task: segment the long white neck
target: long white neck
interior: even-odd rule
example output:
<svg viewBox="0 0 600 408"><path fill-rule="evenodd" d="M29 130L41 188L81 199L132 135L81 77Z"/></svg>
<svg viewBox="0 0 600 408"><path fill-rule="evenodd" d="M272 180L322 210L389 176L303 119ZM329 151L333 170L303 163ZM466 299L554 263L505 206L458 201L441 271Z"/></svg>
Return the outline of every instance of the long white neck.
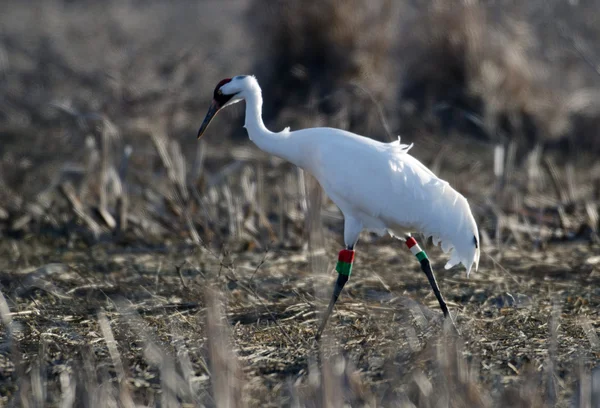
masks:
<svg viewBox="0 0 600 408"><path fill-rule="evenodd" d="M262 114L262 105L263 103L261 90L256 81L247 88L244 95L246 105L245 122L244 126L247 130L249 137L261 150L289 161L297 166L304 167L304 143L301 137L294 136L294 133L287 130L279 133L275 133L268 130L263 123Z"/></svg>

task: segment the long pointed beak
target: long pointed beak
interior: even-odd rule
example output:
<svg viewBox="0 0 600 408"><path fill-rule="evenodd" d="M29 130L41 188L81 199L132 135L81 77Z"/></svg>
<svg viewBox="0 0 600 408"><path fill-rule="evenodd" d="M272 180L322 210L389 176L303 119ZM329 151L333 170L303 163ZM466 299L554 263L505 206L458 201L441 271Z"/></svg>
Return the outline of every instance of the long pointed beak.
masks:
<svg viewBox="0 0 600 408"><path fill-rule="evenodd" d="M202 137L205 131L209 125L214 116L217 114L221 107L219 105L215 100L213 100L210 106L203 122L198 132L197 137L199 139Z"/></svg>

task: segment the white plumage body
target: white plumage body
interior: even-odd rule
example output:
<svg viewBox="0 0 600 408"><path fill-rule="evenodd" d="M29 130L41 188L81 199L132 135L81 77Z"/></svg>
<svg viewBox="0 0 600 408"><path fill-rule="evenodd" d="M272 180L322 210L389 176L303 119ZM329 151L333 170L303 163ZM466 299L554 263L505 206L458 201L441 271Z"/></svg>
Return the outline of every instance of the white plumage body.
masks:
<svg viewBox="0 0 600 408"><path fill-rule="evenodd" d="M435 244L441 243L444 252L452 251L447 269L461 262L469 273L473 264L477 267L479 256L477 227L466 199L443 180L439 178L408 152L411 146L401 144L399 140L391 143L383 143L342 130L331 128L312 128L289 133L291 137L305 139L310 149L305 155L307 159L301 166L317 179L327 194L341 210L346 220L346 235L357 229L364 229L382 235L386 233L399 237L408 232L419 232L432 237Z"/></svg>
<svg viewBox="0 0 600 408"><path fill-rule="evenodd" d="M396 236L409 232L419 232L427 236L432 236L435 244L440 243L444 252L451 252L446 268L462 263L469 274L474 264L477 271L479 256L478 230L467 200L445 181L440 179L408 152L411 146L403 145L399 141L383 143L339 129L329 128L313 128L291 131L287 128L275 134L264 127L261 114L262 102L261 90L253 76L239 76L219 88L225 95L234 95L227 105L246 99L246 115L245 126L252 141L261 149L294 163L312 174L319 182L327 194L341 210L345 218L344 239L347 246L353 247L363 229L380 234L389 233Z"/></svg>

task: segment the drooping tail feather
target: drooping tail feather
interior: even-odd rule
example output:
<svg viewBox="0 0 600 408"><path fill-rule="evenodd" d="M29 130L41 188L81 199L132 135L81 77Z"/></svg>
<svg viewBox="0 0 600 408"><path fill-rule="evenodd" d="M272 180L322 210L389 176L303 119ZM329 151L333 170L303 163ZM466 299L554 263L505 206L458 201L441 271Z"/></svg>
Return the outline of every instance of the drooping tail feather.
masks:
<svg viewBox="0 0 600 408"><path fill-rule="evenodd" d="M437 194L433 195L440 198L431 202L431 213L436 215L422 225L422 231L426 237L431 236L435 245L440 244L444 253L450 253L450 258L444 268L449 269L462 262L469 276L473 266L478 270L480 254L478 229L467 200L446 183L442 185L436 186Z"/></svg>

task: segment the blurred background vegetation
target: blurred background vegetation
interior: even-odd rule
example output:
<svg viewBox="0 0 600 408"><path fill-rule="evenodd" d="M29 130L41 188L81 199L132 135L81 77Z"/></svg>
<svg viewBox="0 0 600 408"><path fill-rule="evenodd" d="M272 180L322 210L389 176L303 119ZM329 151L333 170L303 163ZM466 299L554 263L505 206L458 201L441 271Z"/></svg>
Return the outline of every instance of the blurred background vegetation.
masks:
<svg viewBox="0 0 600 408"><path fill-rule="evenodd" d="M125 183L132 206L153 200L147 189L170 189L174 181L184 201L191 195L188 186L204 198L207 186L216 186L224 160L250 160L260 154L249 146L242 124L240 107L224 113L200 145L193 137L207 107L213 87L222 78L242 73L254 73L264 88L266 122L273 130L322 125L344 128L379 140L392 140L399 136L418 145L414 153L429 165L443 148L447 169L456 172L455 162L491 170L494 148L501 147L503 161L518 168L547 154L557 154L560 166L582 164L598 179L600 92L597 1L550 1L545 2L481 1L288 1L208 1L126 2L56 1L4 2L2 15L0 127L3 230L16 231L34 225L65 223L48 219L48 210L56 204L52 191L66 181L75 184L77 196L85 205L99 203L109 229L117 226L112 219ZM219 227L192 215L202 236ZM269 203L277 200L261 191ZM528 180L543 187L543 180Z"/></svg>
<svg viewBox="0 0 600 408"><path fill-rule="evenodd" d="M96 206L104 214L97 231L115 228L120 197L127 195L132 209L123 219L154 226L155 233L163 229L152 214L164 210L164 198L175 184L181 199L206 207L207 188L218 186L224 162L244 169L240 164L262 156L246 140L239 106L222 115L201 144L193 138L218 79L242 73L254 73L264 88L266 124L274 130L322 125L340 127L380 140L394 140L399 134L408 142L416 142L415 155L450 179L458 171L480 166L491 176L494 149L502 151L502 184L510 180L512 167L523 168L528 162L529 187L546 191L545 175L535 171L547 153L556 156L560 168L581 165L592 172L585 177L597 186L600 168L596 159L600 146L597 130L600 116L600 60L597 1L541 1L522 3L510 1L306 1L229 1L121 2L61 1L3 2L1 21L0 177L2 230L17 233L32 227L54 229L68 221L51 218L52 209L68 202L52 193L66 182L74 185L77 198L86 206ZM188 220L205 237L219 228L217 217L202 219L199 211L193 211ZM263 207L278 200L275 192L261 190ZM490 183L470 183L474 195Z"/></svg>
<svg viewBox="0 0 600 408"><path fill-rule="evenodd" d="M252 280L269 250L303 254L308 248L307 269L325 272L341 242L342 216L307 173L259 151L248 139L242 125L242 103L219 114L200 143L195 137L218 80L240 74L255 74L263 90L265 123L272 130L318 126L340 127L381 141L401 140L415 145L411 153L464 194L472 205L486 251L526 274L530 270L502 251L505 247L525 251L548 250L569 241L583 248L574 263L592 259L571 291L586 287L587 310L593 310L598 259L591 257L598 247L600 189L600 0L402 0L173 0L105 0L4 0L0 6L0 228L3 292L13 294L23 284L12 275L33 262L23 244L50 248L94 250L96 245L163 250L171 245L189 244L216 259L177 258L179 273L185 265L219 281L222 268L232 267L231 259L244 253L259 265L248 282L241 277L221 283L232 306L256 307L257 298L276 310L283 300L262 292L239 294L239 285L261 290ZM462 367L460 346L438 361L447 376L441 387L460 387L465 392L447 396L458 406L544 406L550 393L557 401L573 390L549 385L537 393L537 383L494 400L475 392L472 372ZM432 385L416 374L406 392L406 403L433 407L435 396L422 390ZM300 284L281 271L269 271L263 286L293 285L288 294L294 300ZM335 380L367 402L349 364ZM210 350L223 360L228 373L238 370L235 359L218 347L228 335L221 332ZM288 360L282 376L304 370L306 357ZM473 310L495 310L496 295L487 292ZM552 295L545 292L537 318L549 318ZM586 327L595 334L600 321L597 312L590 312ZM227 399L228 376L210 395ZM177 276L169 290L187 300ZM95 330L112 337L103 314ZM207 325L215 330L220 314L212 310ZM261 342L249 335L235 340L249 346ZM389 239L364 236L362 242L390 243ZM544 268L538 277L567 270ZM429 347L419 358L437 360ZM507 290L513 278L502 275L508 282L494 284ZM23 300L16 294L9 306L14 309ZM483 267L500 273L488 259ZM480 341L488 341L474 322ZM212 276L204 263L215 262ZM139 284L128 289L138 297ZM40 263L55 259L40 255ZM369 286L357 277L353 284ZM94 263L84 267L96 272Z"/></svg>

